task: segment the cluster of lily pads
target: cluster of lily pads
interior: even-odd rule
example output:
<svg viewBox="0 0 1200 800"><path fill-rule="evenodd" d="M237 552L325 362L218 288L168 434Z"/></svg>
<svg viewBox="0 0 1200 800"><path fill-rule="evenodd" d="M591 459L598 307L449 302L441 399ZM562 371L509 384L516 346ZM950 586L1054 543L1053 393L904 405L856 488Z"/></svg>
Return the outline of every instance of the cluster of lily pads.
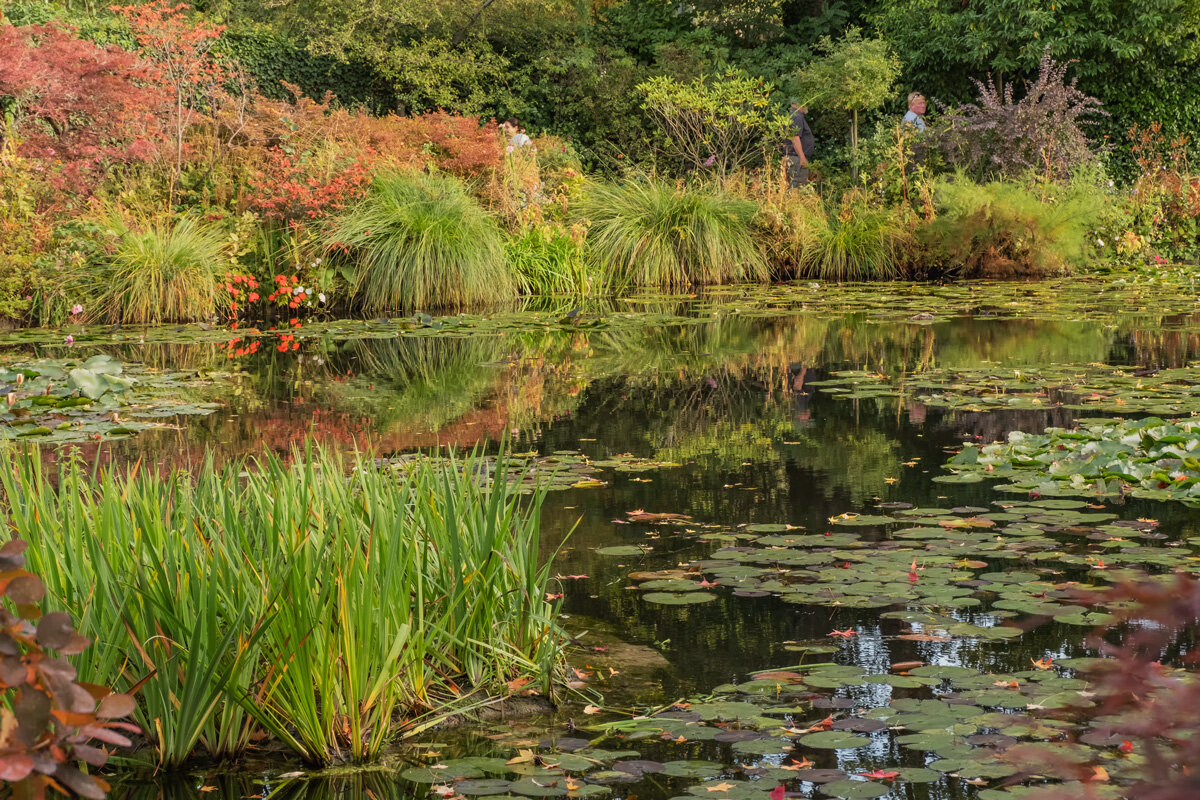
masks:
<svg viewBox="0 0 1200 800"><path fill-rule="evenodd" d="M5 399L0 405L0 438L59 443L130 436L148 428L163 427L178 415L208 415L222 406L195 397L214 384L210 377L200 377L194 372L155 372L139 364L127 364L102 353L85 359L37 359L9 362L0 367L0 393Z"/></svg>
<svg viewBox="0 0 1200 800"><path fill-rule="evenodd" d="M1126 521L1077 499L996 500L994 507L912 508L903 503L886 504L891 514L844 514L830 519L830 531L809 531L782 524L748 525L733 536L740 541L716 550L708 558L695 560L675 568L631 575L649 603L686 604L712 601L722 589L742 597L777 596L787 602L805 605L883 609L895 606L921 609L920 613L901 611L905 618L957 638L1005 639L1020 635L1020 629L999 624L1006 618L1022 614L1051 617L1060 622L1088 626L1108 622L1108 615L1079 606L1075 598L1079 591L1129 576L1125 568L1200 569L1200 558L1191 546L1167 546L1153 521ZM641 551L640 546L630 546L597 550L602 555L629 556ZM848 532L845 528L865 528L873 533ZM886 539L874 532L886 528Z"/></svg>
<svg viewBox="0 0 1200 800"><path fill-rule="evenodd" d="M498 469L510 487L517 488L523 493L530 493L537 489L552 491L576 488L599 488L609 484L599 477L603 469L623 473L639 473L680 466L677 462L655 460L628 453L609 455L602 459L592 459L577 450L559 450L547 455L540 455L536 452L507 453L503 459L482 455L471 462L478 478L487 485L495 481ZM413 454L378 460L378 464L402 475L413 463L448 462L444 457L422 454Z"/></svg>
<svg viewBox="0 0 1200 800"><path fill-rule="evenodd" d="M980 800L1012 800L1023 796L1026 787L1004 785L1036 772L1038 784L1050 780L1059 797L1077 796L1081 777L1100 781L1098 797L1119 795L1116 786L1136 780L1143 758L1103 722L1076 723L1072 713L1095 704L1087 681L1076 674L1096 659L1070 659L995 675L963 666L895 664L889 672L871 674L861 667L823 664L754 673L743 683L717 687L712 694L637 716L613 714L563 737L543 740L539 750L521 749L509 756L440 760L407 769L400 776L444 796L594 797L641 792L625 785L653 780L653 793L676 800L777 800L783 796L850 798L909 797L908 785L937 784L962 790L981 786ZM877 762L899 758L907 764L878 769ZM661 760L650 760L642 751L651 749Z"/></svg>
<svg viewBox="0 0 1200 800"><path fill-rule="evenodd" d="M822 391L843 399L860 399L910 397L928 405L962 411L1025 410L1056 408L1127 415L1142 414L1176 415L1200 413L1200 366L1153 370L1090 364L1086 365L1055 365L1020 369L991 365L968 369L941 369L925 371L901 378L863 370L837 371L830 379L810 382Z"/></svg>
<svg viewBox="0 0 1200 800"><path fill-rule="evenodd" d="M1081 496L1101 498L1120 498L1126 495L1153 500L1177 500L1191 507L1200 507L1200 419L1163 420L1154 416L1137 420L1115 419L1086 419L1073 429L1050 427L1042 435L1011 431L1006 442L966 447L945 464L952 474L934 479L951 482L975 482L988 478L1007 479L1011 482L997 486L998 490L1049 496Z"/></svg>

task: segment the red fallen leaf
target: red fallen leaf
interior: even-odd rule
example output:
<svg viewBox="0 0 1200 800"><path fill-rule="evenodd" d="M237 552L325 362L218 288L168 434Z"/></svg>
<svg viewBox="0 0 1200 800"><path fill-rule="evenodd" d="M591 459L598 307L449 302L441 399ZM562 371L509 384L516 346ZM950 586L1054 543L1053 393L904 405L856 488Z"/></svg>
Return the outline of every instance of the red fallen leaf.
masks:
<svg viewBox="0 0 1200 800"><path fill-rule="evenodd" d="M832 729L832 725L834 721L831 714L824 719L808 728L806 732L826 731Z"/></svg>
<svg viewBox="0 0 1200 800"><path fill-rule="evenodd" d="M581 680L588 680L591 676L591 674L583 670L576 668L572 668L572 672L576 675L575 676Z"/></svg>
<svg viewBox="0 0 1200 800"><path fill-rule="evenodd" d="M901 640L927 642L946 642L953 641L952 637L939 636L931 634L918 633L899 634L896 638Z"/></svg>
<svg viewBox="0 0 1200 800"><path fill-rule="evenodd" d="M552 601L564 598L564 593L551 593L547 592L545 595L545 599L548 601Z"/></svg>
<svg viewBox="0 0 1200 800"><path fill-rule="evenodd" d="M1133 752L1134 748L1133 744L1128 740L1122 740L1122 742L1117 748L1120 752L1125 754L1129 754Z"/></svg>
<svg viewBox="0 0 1200 800"><path fill-rule="evenodd" d="M1047 657L1042 659L1036 660L1029 658L1034 667L1041 670L1048 670L1052 668L1053 664L1051 658Z"/></svg>
<svg viewBox="0 0 1200 800"><path fill-rule="evenodd" d="M770 800L783 800L785 793L785 788L782 784L771 790L769 794Z"/></svg>
<svg viewBox="0 0 1200 800"><path fill-rule="evenodd" d="M877 769L869 772L860 772L859 775L872 780L891 780L896 778L899 776L899 772L895 771L886 771Z"/></svg>
<svg viewBox="0 0 1200 800"><path fill-rule="evenodd" d="M609 651L609 646L593 646L591 649L595 652L601 653Z"/></svg>
<svg viewBox="0 0 1200 800"><path fill-rule="evenodd" d="M707 588L714 587L720 585L720 581L714 581L710 582L706 579L702 579L702 581L698 584L702 588Z"/></svg>
<svg viewBox="0 0 1200 800"><path fill-rule="evenodd" d="M845 569L849 569L851 565L850 564L849 562L844 562L840 567L840 568Z"/></svg>
<svg viewBox="0 0 1200 800"><path fill-rule="evenodd" d="M527 677L520 677L507 682L508 689L511 693L515 693L531 682L531 678Z"/></svg>
<svg viewBox="0 0 1200 800"><path fill-rule="evenodd" d="M910 571L908 574L908 580L914 583L918 581L918 576L916 572Z"/></svg>
<svg viewBox="0 0 1200 800"><path fill-rule="evenodd" d="M848 638L857 635L856 631L852 629L840 630L834 629L833 631L827 634L826 636Z"/></svg>

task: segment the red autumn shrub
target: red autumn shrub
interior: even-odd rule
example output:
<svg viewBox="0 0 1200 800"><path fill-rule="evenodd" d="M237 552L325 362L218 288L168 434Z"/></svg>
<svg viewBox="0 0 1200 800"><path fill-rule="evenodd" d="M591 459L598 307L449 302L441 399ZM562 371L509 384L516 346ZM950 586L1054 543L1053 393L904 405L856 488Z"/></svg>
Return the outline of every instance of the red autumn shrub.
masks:
<svg viewBox="0 0 1200 800"><path fill-rule="evenodd" d="M106 764L110 755L104 744L127 748L133 744L124 733L140 731L136 726L118 720L133 713L136 703L129 695L112 693L104 687L77 682L77 671L63 656L81 653L90 643L76 632L68 614L60 611L43 613L41 603L47 592L41 580L25 569L25 542L13 539L0 547L0 692L4 693L0 710L0 786L10 790L11 796L38 800L51 789L95 800L102 800L110 787L102 778L80 771L77 764L84 762L98 769Z"/></svg>
<svg viewBox="0 0 1200 800"><path fill-rule="evenodd" d="M161 122L167 99L159 86L148 83L144 65L133 55L113 46L101 47L75 37L71 31L49 25L15 27L0 24L0 96L11 98L14 107L15 131L21 142L21 154L40 161L38 165L56 187L88 192L108 164L147 161L155 155L163 141Z"/></svg>
<svg viewBox="0 0 1200 800"><path fill-rule="evenodd" d="M322 164L289 154L279 147L270 147L262 153L260 169L249 177L250 193L247 197L248 205L267 218L287 222L320 219L337 213L362 196L371 177L370 165L362 155L347 164L330 163Z"/></svg>

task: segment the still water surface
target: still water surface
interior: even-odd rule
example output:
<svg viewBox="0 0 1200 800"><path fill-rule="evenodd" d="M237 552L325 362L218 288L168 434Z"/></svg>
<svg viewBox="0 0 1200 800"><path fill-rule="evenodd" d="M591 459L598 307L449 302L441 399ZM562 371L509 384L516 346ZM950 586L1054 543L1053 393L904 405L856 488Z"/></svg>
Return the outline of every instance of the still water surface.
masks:
<svg viewBox="0 0 1200 800"><path fill-rule="evenodd" d="M598 470L603 486L552 491L543 514L547 550L562 545L555 572L588 577L562 580L564 624L581 637L572 664L598 668L594 680L612 705L639 709L706 695L721 685L744 682L751 671L795 665L803 659L788 643L823 640L837 651L815 657L886 673L893 662L959 664L998 674L1027 669L1031 658L1085 656L1082 627L1049 623L1015 640L903 641L894 637L909 626L871 609L812 607L718 591L718 600L701 605L665 606L643 602L627 576L631 572L674 568L735 541L704 538L738 533L751 524L783 523L822 533L837 514L871 512L880 503L901 502L923 507L989 507L1000 496L986 483L959 485L932 482L949 450L971 441L1072 423L1071 410L946 411L902 396L846 400L816 384L841 370L867 370L895 376L992 364L1014 371L1051 364L1174 367L1195 359L1200 321L1193 317L1152 318L1091 313L1075 320L1003 318L980 314L916 321L854 312L739 316L679 325L625 320L619 330L546 325L544 330L405 338L338 339L335 335L300 337L301 347L282 352L272 346L232 361L221 344L125 344L99 348L123 359L171 369L236 369L211 392L224 406L211 416L181 418L176 429L146 431L131 440L79 446L89 458L194 467L210 449L224 456L286 451L310 436L336 447L372 447L385 456L446 445L495 449L502 437L518 452L578 454L597 461L623 454L677 465L638 471ZM271 776L295 766L266 764L241 773L205 772L125 783L114 797L251 797L275 790L287 797L424 797L427 791L387 770L289 782ZM426 741L443 745L442 756L511 755L513 745L568 733L569 720L585 725L578 702L551 716L427 735ZM926 755L884 738L865 749L805 751L817 766L848 770L923 766ZM731 765L754 760L713 741L672 745L645 739L633 745L647 759L708 759ZM1132 502L1113 509L1121 518L1154 517L1169 537L1198 534L1197 513L1179 505ZM637 783L613 786L615 798L668 798L694 782L649 775ZM976 790L956 778L897 786L890 798L970 797ZM841 691L859 707L887 704L889 686ZM628 511L686 515L676 525L628 521ZM599 555L597 547L644 544L647 552L631 558ZM8 355L56 355L61 347L13 346ZM826 636L833 629L855 629L859 635L836 643ZM792 780L788 790L817 797L815 785ZM892 689L893 696L927 696Z"/></svg>

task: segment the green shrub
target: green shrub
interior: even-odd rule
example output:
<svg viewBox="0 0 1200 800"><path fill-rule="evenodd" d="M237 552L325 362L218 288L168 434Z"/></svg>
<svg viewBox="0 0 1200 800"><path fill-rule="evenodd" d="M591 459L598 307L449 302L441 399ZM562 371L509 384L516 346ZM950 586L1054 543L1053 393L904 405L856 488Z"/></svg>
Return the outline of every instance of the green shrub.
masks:
<svg viewBox="0 0 1200 800"><path fill-rule="evenodd" d="M500 228L466 192L461 182L449 177L401 173L377 175L366 197L337 222L328 237L329 249L342 252L351 260L352 278L351 299L368 311L457 307L503 301L516 295L516 284L505 260Z"/></svg>
<svg viewBox="0 0 1200 800"><path fill-rule="evenodd" d="M522 294L588 294L593 282L586 265L583 246L567 231L558 226L534 225L520 234L509 237L505 244L507 259L513 270Z"/></svg>
<svg viewBox="0 0 1200 800"><path fill-rule="evenodd" d="M770 278L770 269L751 231L757 207L754 203L720 191L675 187L652 181L622 185L593 185L580 205L580 211L589 222L588 247L602 272L604 287L618 292L632 285L676 289L692 285L719 284L741 281L764 281Z"/></svg>
<svg viewBox="0 0 1200 800"><path fill-rule="evenodd" d="M104 321L143 324L208 319L216 313L218 298L218 271L223 266L224 240L220 230L185 217L170 221L155 221L141 230L130 227L124 219L114 213L107 222L109 232L117 237L113 253L102 260L96 273L97 315Z"/></svg>
<svg viewBox="0 0 1200 800"><path fill-rule="evenodd" d="M1091 233L1100 225L1104 209L1104 196L1079 182L1067 187L1057 185L1036 189L1009 180L978 184L960 175L953 179L940 179L934 183L934 200L938 217L923 229L921 237L936 262L947 271L960 277L995 278L1061 274L1080 264L1091 251Z"/></svg>

